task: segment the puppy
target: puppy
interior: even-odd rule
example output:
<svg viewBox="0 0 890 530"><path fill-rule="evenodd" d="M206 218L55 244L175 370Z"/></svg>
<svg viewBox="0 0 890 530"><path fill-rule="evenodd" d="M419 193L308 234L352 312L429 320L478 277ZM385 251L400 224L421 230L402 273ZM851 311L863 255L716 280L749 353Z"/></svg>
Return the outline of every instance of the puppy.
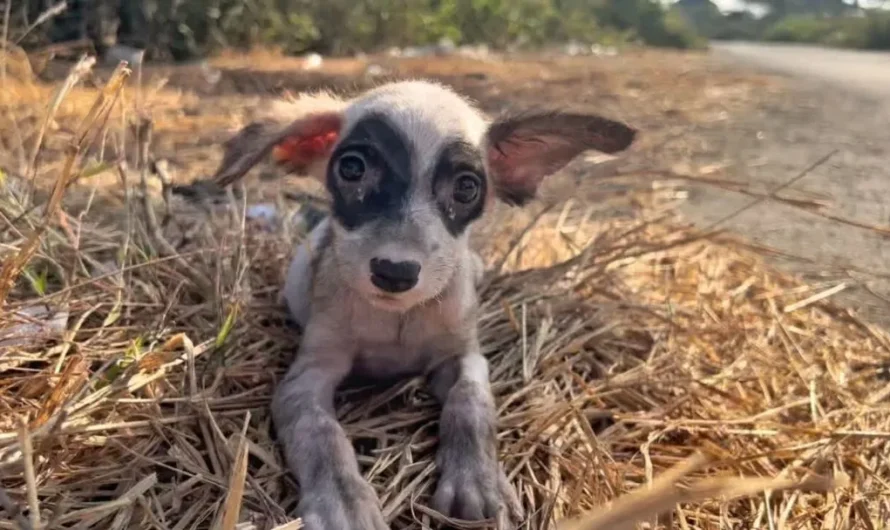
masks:
<svg viewBox="0 0 890 530"><path fill-rule="evenodd" d="M614 154L632 145L636 132L626 125L599 116L565 112L529 112L490 120L460 95L438 84L418 80L386 84L348 101L324 94L307 95L278 108L273 119L251 124L230 141L215 181L222 185L234 182L269 153L291 170L312 175L324 184L332 200L331 214L311 232L307 243L296 250L282 295L304 333L298 355L274 394L271 412L286 459L302 488L299 512L309 530L384 530L388 527L373 489L361 476L352 447L334 413L334 393L350 374L372 379L426 375L432 394L442 403L436 463L441 475L432 501L435 510L466 521L505 517L515 523L522 518L522 508L498 461L496 450L496 416L486 359L481 355L477 327L477 287L483 264L468 244L470 229L496 198L515 206L533 199L541 182L588 149ZM295 118L287 126L275 126L286 116Z"/></svg>

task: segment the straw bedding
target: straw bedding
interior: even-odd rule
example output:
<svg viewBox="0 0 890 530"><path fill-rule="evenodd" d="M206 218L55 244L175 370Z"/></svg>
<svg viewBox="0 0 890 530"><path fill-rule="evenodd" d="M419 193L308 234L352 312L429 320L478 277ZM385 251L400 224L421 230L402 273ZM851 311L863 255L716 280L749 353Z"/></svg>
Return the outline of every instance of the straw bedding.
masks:
<svg viewBox="0 0 890 530"><path fill-rule="evenodd" d="M652 528L883 528L890 517L888 379L886 364L890 348L887 335L831 303L825 286L808 286L770 269L746 246L725 238L704 238L668 215L651 193L634 197L635 216L600 219L580 203L562 203L520 214L499 209L481 232L489 272L483 293L482 337L499 406L499 454L528 512L527 528L630 528L636 519ZM70 168L59 171L56 192L34 208L26 208L27 184L7 174L0 197L3 251L0 375L0 460L2 483L0 528L299 528L292 515L299 493L276 448L267 407L270 392L299 344L299 335L287 325L276 297L282 274L300 231L288 223L268 224L245 219L243 202L185 215L149 191L148 121L134 128L142 155L132 167L112 167L130 189L120 210L100 202L61 201L68 183L84 164L80 155L115 104L119 73L82 125L83 143L69 146ZM338 413L394 528L425 529L441 519L425 503L434 486L437 407L419 381L406 381L391 388L352 390L341 395ZM563 521L594 510L589 520Z"/></svg>

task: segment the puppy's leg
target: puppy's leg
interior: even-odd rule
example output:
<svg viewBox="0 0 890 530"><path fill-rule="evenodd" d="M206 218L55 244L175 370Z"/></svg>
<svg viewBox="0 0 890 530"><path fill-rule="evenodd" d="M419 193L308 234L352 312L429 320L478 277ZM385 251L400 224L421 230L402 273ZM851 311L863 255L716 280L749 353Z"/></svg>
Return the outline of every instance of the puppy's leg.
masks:
<svg viewBox="0 0 890 530"><path fill-rule="evenodd" d="M433 501L434 507L442 513L465 520L478 520L497 517L500 511L515 521L522 518L522 508L497 459L496 448L496 412L488 378L488 364L476 347L474 352L448 361L434 371L431 378L431 390L443 404L440 422L440 445L437 455L437 462L441 475Z"/></svg>
<svg viewBox="0 0 890 530"><path fill-rule="evenodd" d="M292 317L296 324L305 329L311 314L312 284L314 277L313 264L329 243L330 222L326 219L321 222L297 248L288 269L284 286L280 297L287 306Z"/></svg>
<svg viewBox="0 0 890 530"><path fill-rule="evenodd" d="M301 499L299 511L307 530L388 530L374 490L361 476L352 446L335 416L333 397L336 388L349 372L352 361L349 356L313 343L313 330L309 329L304 339L304 346L275 393L272 405L272 413L279 439L290 467L301 487Z"/></svg>

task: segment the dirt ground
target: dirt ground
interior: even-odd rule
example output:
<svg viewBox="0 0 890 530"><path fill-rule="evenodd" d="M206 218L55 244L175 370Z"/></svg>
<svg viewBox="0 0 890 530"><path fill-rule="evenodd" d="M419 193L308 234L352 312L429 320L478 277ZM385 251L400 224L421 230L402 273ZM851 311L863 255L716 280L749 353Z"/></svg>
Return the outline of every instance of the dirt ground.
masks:
<svg viewBox="0 0 890 530"><path fill-rule="evenodd" d="M843 282L848 286L837 297L853 306L865 317L886 326L890 321L890 243L890 171L887 164L890 142L890 103L886 86L865 87L868 76L857 76L857 83L842 87L847 70L837 71L837 78L807 73L815 67L792 68L793 53L803 62L816 62L828 71L845 61L852 64L851 52L791 48L783 51L775 62L771 55L757 59L718 49L711 59L712 69L739 72L768 67L783 82L784 90L725 122L701 124L693 132L704 139L702 148L692 156L700 164L718 163L728 165L720 171L751 184L759 183L769 189L784 184L828 154L833 156L788 189L805 193L824 207L809 206L802 208L774 202L760 204L721 225L753 241L781 251L786 256L776 256L777 261L829 289ZM750 202L752 198L710 187L695 187L682 212L694 222L707 225ZM856 66L868 69L877 59L888 57L865 54ZM769 48L759 52L770 55Z"/></svg>

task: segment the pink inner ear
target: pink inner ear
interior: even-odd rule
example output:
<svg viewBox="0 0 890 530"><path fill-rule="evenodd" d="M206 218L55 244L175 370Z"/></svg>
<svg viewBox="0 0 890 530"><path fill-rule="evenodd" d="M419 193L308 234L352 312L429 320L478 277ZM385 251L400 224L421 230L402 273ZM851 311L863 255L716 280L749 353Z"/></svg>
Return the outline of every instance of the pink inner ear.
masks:
<svg viewBox="0 0 890 530"><path fill-rule="evenodd" d="M501 142L488 148L488 163L494 179L499 188L533 194L545 177L565 165L567 144L548 134L534 137L520 138L515 137Z"/></svg>

